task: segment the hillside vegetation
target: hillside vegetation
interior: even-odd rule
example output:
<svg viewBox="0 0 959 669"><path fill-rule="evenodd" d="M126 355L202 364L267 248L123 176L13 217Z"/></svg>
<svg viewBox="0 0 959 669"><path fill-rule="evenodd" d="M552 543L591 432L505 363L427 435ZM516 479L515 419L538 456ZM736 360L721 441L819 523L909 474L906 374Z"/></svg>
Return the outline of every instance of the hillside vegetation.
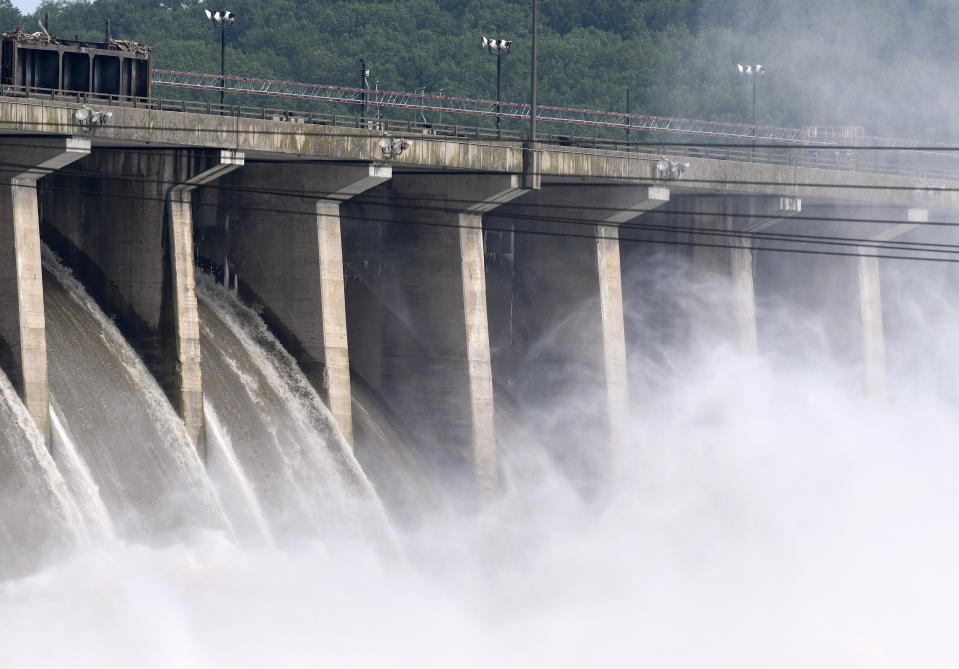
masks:
<svg viewBox="0 0 959 669"><path fill-rule="evenodd" d="M954 53L959 34L959 14L949 0L849 0L839 5L831 0L590 0L540 0L539 97L541 104L622 111L630 88L634 113L749 122L752 102L750 83L737 70L736 63L762 63L769 72L759 83L757 122L768 125L844 124L864 126L869 134L955 140L959 133L951 82L955 77ZM152 44L157 68L219 72L218 35L201 10L231 9L239 18L227 34L227 73L351 86L359 84L359 59L364 58L381 89L439 92L451 95L488 98L495 97L495 58L480 48L481 35L513 40L512 52L503 62L503 99L517 101L528 100L531 38L531 0L234 0L222 6L196 0L103 0L45 3L34 16L24 17L6 0L0 0L0 26L36 29L38 18L49 12L52 34L66 38L102 39L106 17L112 19L113 36Z"/></svg>

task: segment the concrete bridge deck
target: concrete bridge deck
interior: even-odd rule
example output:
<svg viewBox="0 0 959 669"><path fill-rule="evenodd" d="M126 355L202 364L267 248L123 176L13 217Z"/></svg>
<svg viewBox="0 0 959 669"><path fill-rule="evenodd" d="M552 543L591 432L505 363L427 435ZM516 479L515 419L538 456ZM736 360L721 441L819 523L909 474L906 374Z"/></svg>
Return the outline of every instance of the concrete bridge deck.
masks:
<svg viewBox="0 0 959 669"><path fill-rule="evenodd" d="M635 183L645 185L667 185L676 192L794 196L810 202L853 202L951 209L959 206L959 181L930 180L919 176L905 176L702 158L673 158L690 164L679 179L664 179L656 173L657 154L538 144L534 147L518 142L467 139L424 134L410 136L413 145L403 154L389 161L396 171L426 169L518 174L534 172L547 184L573 180L591 183ZM383 159L377 143L382 135L380 131L247 118L123 107L93 107L114 114L106 124L87 134L94 149L101 146L200 148L227 148L245 153L248 161L278 159L377 162ZM83 134L73 114L80 105L36 99L0 97L0 134L70 136Z"/></svg>

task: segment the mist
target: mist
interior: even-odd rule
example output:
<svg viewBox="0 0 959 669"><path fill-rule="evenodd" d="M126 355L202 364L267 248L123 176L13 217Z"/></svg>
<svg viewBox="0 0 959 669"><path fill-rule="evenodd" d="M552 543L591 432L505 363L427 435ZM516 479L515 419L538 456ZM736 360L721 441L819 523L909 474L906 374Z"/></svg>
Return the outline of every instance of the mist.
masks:
<svg viewBox="0 0 959 669"><path fill-rule="evenodd" d="M952 439L959 431L955 399L919 378L886 406L870 400L858 385L839 382L853 372L825 346L819 355L792 356L767 341L758 356L740 354L736 340L713 337L654 338L652 327L629 353L636 360L658 362L656 380L633 395L624 460L603 494L586 500L557 468L534 458L515 471L501 497L474 515L444 513L398 533L403 555L382 552L375 541L318 536L304 526L304 540L286 548L238 544L223 530L195 531L161 547L114 539L90 540L31 574L0 583L0 656L5 666L76 667L538 666L780 667L952 667L959 655L952 640L959 583L953 573L959 553L959 499L953 473L959 463ZM668 284L681 312L693 314L696 290L675 273ZM925 310L925 325L947 342L957 330L952 314ZM761 310L761 329L788 317L787 303ZM831 328L803 313L803 323L777 322L778 328ZM527 444L500 443L501 458L520 458ZM643 303L632 302L633 332L644 332ZM955 364L954 352L942 347L939 364ZM912 262L908 270L922 283L924 264ZM926 281L922 295L941 288L941 283Z"/></svg>

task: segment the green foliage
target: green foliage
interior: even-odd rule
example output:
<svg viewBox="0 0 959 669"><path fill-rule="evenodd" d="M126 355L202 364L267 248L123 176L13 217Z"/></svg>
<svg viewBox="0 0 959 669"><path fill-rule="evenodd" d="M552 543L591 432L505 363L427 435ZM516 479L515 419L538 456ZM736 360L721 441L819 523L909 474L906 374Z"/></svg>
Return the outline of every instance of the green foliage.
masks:
<svg viewBox="0 0 959 669"><path fill-rule="evenodd" d="M736 63L764 63L769 74L758 82L757 115L759 123L779 125L830 124L864 125L869 133L950 139L959 137L954 100L945 84L956 77L953 59L959 37L959 16L951 0L803 0L540 0L539 97L541 104L624 111L627 87L636 113L750 122L753 84L737 72ZM359 60L364 59L380 89L435 92L488 99L495 95L496 59L480 48L481 35L513 40L512 52L502 60L503 100L525 102L529 96L531 40L531 1L507 0L231 0L223 5L203 0L93 0L45 2L34 17L21 17L8 0L0 0L0 19L6 27L33 24L48 11L54 35L102 40L105 20L111 18L113 35L153 45L156 67L215 73L219 68L219 32L204 18L202 9L232 9L239 19L226 32L228 73L359 87Z"/></svg>
<svg viewBox="0 0 959 669"><path fill-rule="evenodd" d="M22 17L18 9L13 6L10 0L0 0L0 32L2 32L22 24Z"/></svg>

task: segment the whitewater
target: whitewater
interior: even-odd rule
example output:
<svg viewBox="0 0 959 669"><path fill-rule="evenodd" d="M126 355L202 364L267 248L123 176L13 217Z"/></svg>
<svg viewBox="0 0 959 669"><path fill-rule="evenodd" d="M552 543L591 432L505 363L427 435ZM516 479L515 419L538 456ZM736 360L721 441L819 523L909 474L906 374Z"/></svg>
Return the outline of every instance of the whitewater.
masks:
<svg viewBox="0 0 959 669"><path fill-rule="evenodd" d="M48 281L61 287L48 312L51 331L70 314L74 345L91 358L104 346L103 366L132 382L148 446L115 435L101 443L83 431L83 399L64 400L69 369L51 371L55 413L53 462L47 459L17 397L0 381L4 453L15 453L34 517L53 538L33 551L43 558L0 583L0 666L61 667L490 667L652 666L657 667L954 667L959 656L952 639L959 585L953 566L959 556L959 493L954 482L959 421L954 402L914 369L908 392L879 405L846 381L849 369L824 357L795 364L781 351L746 356L729 343L644 354L671 363L653 390L632 398L622 470L601 496L587 500L549 463L522 455L543 445L524 444L521 430L499 445L502 460L521 461L499 499L472 515L444 509L415 523L389 522L376 485L348 452L291 361L251 311L205 278L199 285L211 460L209 475L184 451L164 461L155 450L181 443L180 433L152 403L155 390L94 308L48 258ZM144 468L167 478L157 489L133 490ZM929 324L945 336L956 330L952 313L944 311ZM409 480L429 482L422 471Z"/></svg>

